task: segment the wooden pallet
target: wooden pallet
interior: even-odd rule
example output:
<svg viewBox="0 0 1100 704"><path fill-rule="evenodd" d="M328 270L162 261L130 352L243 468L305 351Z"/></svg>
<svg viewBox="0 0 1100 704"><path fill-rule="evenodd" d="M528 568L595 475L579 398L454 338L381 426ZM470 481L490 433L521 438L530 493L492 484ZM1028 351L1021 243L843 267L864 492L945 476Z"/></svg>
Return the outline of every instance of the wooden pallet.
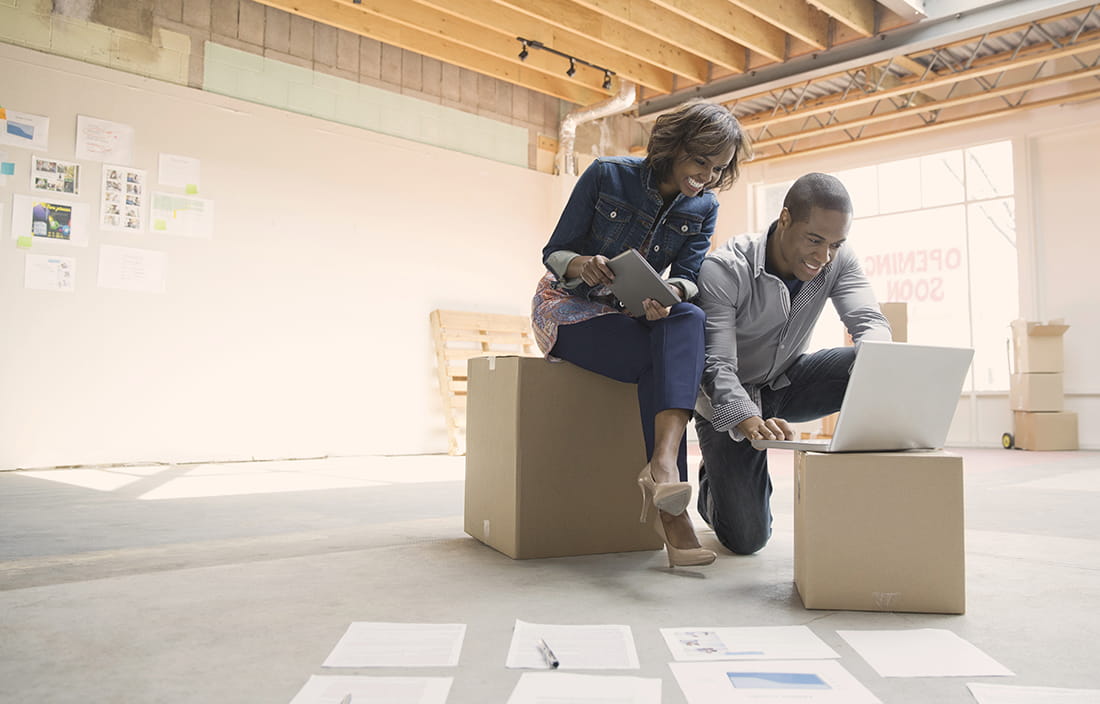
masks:
<svg viewBox="0 0 1100 704"><path fill-rule="evenodd" d="M497 355L526 356L541 356L533 337L528 316L441 310L434 310L430 316L437 357L437 369L443 407L448 430L449 455L461 455L465 453L465 418L467 391L467 360L474 357Z"/></svg>

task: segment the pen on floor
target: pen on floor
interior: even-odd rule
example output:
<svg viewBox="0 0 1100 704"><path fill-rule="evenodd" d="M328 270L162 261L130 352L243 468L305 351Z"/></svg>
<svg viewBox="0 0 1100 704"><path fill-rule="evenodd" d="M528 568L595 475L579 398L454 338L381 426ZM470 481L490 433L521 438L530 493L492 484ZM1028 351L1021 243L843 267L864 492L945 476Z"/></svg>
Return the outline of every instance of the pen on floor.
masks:
<svg viewBox="0 0 1100 704"><path fill-rule="evenodd" d="M538 638L537 645L539 650L546 664L549 669L557 669L561 665L559 661L544 639Z"/></svg>

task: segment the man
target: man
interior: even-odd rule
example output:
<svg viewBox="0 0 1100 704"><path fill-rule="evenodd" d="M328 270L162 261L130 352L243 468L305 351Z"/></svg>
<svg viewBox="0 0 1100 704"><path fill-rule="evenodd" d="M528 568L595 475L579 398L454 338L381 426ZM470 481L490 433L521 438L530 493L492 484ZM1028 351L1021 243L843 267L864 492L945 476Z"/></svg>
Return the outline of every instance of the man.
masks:
<svg viewBox="0 0 1100 704"><path fill-rule="evenodd" d="M695 420L702 456L698 509L724 546L738 554L752 554L764 546L771 534L770 485L766 452L752 448L752 439L790 439L794 436L788 423L812 420L839 410L857 348L843 347L804 354L813 328L829 298L856 344L865 339L890 340L892 335L854 252L845 244L852 219L851 199L838 178L812 172L796 180L785 197L781 213L765 234L743 235L728 242L706 258L700 271L697 303L706 314L705 366Z"/></svg>

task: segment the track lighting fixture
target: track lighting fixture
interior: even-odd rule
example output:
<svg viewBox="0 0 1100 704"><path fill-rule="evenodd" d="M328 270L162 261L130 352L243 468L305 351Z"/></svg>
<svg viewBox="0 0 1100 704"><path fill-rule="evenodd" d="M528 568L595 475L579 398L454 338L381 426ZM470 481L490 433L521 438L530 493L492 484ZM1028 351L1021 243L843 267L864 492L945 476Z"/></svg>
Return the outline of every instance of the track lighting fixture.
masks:
<svg viewBox="0 0 1100 704"><path fill-rule="evenodd" d="M522 37L516 37L517 41L521 42L521 50L517 56L521 61L526 60L529 54L529 49L540 49L569 60L569 66L565 72L568 77L572 78L577 72L576 64L579 63L604 73L602 88L608 91L611 87L614 71L554 49L539 41Z"/></svg>

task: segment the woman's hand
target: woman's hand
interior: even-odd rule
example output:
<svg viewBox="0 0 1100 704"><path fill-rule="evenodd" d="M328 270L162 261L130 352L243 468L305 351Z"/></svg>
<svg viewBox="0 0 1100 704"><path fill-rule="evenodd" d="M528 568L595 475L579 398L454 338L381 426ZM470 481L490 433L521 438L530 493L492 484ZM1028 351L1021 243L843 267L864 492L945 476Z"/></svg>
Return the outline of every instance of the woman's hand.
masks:
<svg viewBox="0 0 1100 704"><path fill-rule="evenodd" d="M578 275L588 286L595 286L603 284L610 284L615 277L608 264L608 259L602 255L588 256L581 255L573 258L569 263L566 274L567 278L574 278Z"/></svg>
<svg viewBox="0 0 1100 704"><path fill-rule="evenodd" d="M647 320L654 321L667 317L670 312L670 307L666 307L656 300L651 298L647 298L643 302L645 316Z"/></svg>

